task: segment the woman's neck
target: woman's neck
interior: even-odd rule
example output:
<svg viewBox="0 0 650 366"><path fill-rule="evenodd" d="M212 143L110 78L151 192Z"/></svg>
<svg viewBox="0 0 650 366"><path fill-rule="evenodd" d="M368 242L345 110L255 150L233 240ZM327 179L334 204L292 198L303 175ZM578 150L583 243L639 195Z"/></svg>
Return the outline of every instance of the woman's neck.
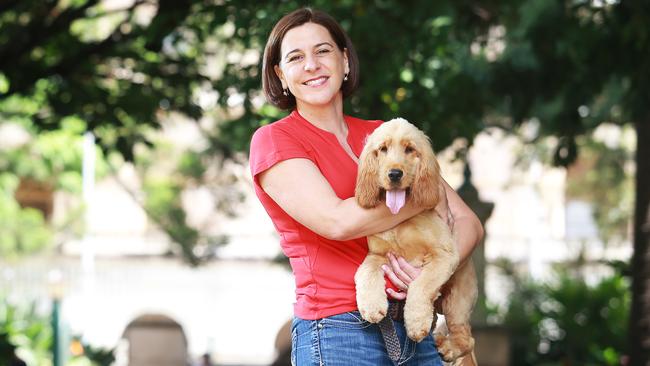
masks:
<svg viewBox="0 0 650 366"><path fill-rule="evenodd" d="M345 137L347 136L347 125L344 120L342 104L342 98L339 96L335 101L325 106L303 105L298 105L297 109L301 116L314 125L319 128L330 132L338 136Z"/></svg>

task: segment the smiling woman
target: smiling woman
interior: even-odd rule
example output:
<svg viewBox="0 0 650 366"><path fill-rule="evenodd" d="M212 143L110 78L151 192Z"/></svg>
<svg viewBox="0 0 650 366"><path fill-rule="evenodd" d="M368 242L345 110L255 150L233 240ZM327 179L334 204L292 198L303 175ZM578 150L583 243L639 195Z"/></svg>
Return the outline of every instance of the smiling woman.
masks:
<svg viewBox="0 0 650 366"><path fill-rule="evenodd" d="M339 50L326 28L314 23L306 23L287 32L281 46L282 58L279 65L274 66L274 70L281 81L284 93L292 93L295 97L297 108L303 110L312 106L318 106L327 105L341 100L333 101L336 98L341 99L340 87L349 72L347 49Z"/></svg>
<svg viewBox="0 0 650 366"><path fill-rule="evenodd" d="M358 88L358 74L359 70L357 54L349 38L335 20L325 13L301 9L282 19L277 23L267 42L264 53L263 68L266 72L263 73L263 87L268 100L279 108L289 110L296 106L296 99L294 95L289 93L277 74L277 69L281 64L281 60L286 65L288 60L284 60L288 52L299 51L299 47L290 48L288 44L284 45L287 33L293 29L305 25L319 25L326 33L318 36L324 36L329 44L329 51L337 51L345 57L346 68L345 72L347 79L344 84L340 85L340 90L344 98L353 93ZM313 47L320 44L316 38L310 41L301 52L314 52ZM300 40L308 38L300 36L299 32L292 32L295 36L295 41L304 42ZM300 58L301 54L296 56Z"/></svg>
<svg viewBox="0 0 650 366"><path fill-rule="evenodd" d="M357 309L354 275L368 252L366 236L384 231L421 212L425 209L409 202L393 215L384 204L368 210L360 207L354 198L359 156L367 137L383 122L359 119L343 114L343 99L355 91L359 78L358 60L352 43L337 22L327 14L306 8L294 11L278 21L267 40L263 61L263 88L268 101L277 107L292 111L287 117L258 129L251 140L250 163L256 194L274 223L284 252L289 258L296 281L296 299L292 329L292 360L294 365L346 365L357 363L364 365L438 365L442 364L432 337L428 335L418 344L406 336L403 321L394 321L395 341L400 343L404 352L389 355L380 327L362 318ZM454 219L461 259L467 258L482 235L482 228L477 218L445 182L439 187L448 197L437 209L446 218L449 212ZM393 303L403 300L409 283L419 275L420 269L399 258L392 257L385 273L394 285L388 285L387 293ZM401 319L397 310L390 318Z"/></svg>

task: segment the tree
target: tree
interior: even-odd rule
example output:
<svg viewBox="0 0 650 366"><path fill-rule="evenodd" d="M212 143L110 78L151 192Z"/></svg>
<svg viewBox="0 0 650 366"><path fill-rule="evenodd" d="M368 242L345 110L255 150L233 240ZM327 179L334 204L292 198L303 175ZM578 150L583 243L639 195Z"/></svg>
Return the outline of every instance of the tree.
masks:
<svg viewBox="0 0 650 366"><path fill-rule="evenodd" d="M632 302L628 342L631 365L640 365L650 363L650 283L650 230L650 150L642 141L650 139L650 115L647 110L650 75L650 56L644 48L647 38L647 21L650 17L650 4L638 1L585 2L559 1L553 2L532 0L518 3L494 2L487 12L486 22L505 29L502 39L506 46L501 55L491 64L489 89L494 98L501 97L503 101L500 112L511 117L504 121L506 125L517 124L534 117L541 121L540 135L555 135L560 137L555 154L555 164L567 165L573 162L577 153L575 139L603 122L632 123L637 133L636 170L636 199L634 229L634 253L632 261Z"/></svg>
<svg viewBox="0 0 650 366"><path fill-rule="evenodd" d="M105 9L100 0L60 2L50 1L7 1L0 5L0 85L1 117L6 120L23 121L28 120L37 130L60 129L63 117L75 116L87 123L87 128L95 132L102 146L115 148L132 161L132 146L139 141L146 141L143 135L146 126L157 126L156 112L172 107L194 117L199 117L199 107L192 102L192 88L203 79L197 70L198 66L194 59L194 49L163 51L163 39L173 46L183 41L182 30L177 28L190 10L190 1L167 1L153 2L138 0L125 9ZM142 19L153 6L155 13L149 22ZM99 20L108 26L109 32L98 30Z"/></svg>
<svg viewBox="0 0 650 366"><path fill-rule="evenodd" d="M201 1L157 1L135 0L123 8L111 8L111 2L95 0L81 1L5 1L0 6L0 121L18 124L35 133L52 130L63 131L70 120L81 123L81 131L92 131L105 152L118 152L127 161L135 161L135 146L153 146L152 130L160 129L161 116L175 111L197 120L204 112L196 100L196 93L209 78L199 71L206 64L199 59L205 53L203 39L195 39L193 29L202 30L201 36L226 21L227 10L225 6L204 8ZM220 237L206 237L186 224L184 211L180 204L180 192L189 178L174 176L146 185L146 202L140 202L153 221L175 242L188 263L196 266L204 255L197 252L198 247L219 245L224 239ZM0 165L22 178L32 175L8 163L17 152L10 151L0 157ZM9 238L5 235L0 246L17 246L14 242L32 243L16 235ZM6 191L6 207L17 210L12 189ZM58 183L58 176L42 174L37 178L53 185ZM38 220L33 211L22 212L22 222ZM63 150L69 155L76 150L68 148ZM64 154L50 158L60 161ZM38 237L40 247L45 239ZM69 169L64 174L75 173Z"/></svg>

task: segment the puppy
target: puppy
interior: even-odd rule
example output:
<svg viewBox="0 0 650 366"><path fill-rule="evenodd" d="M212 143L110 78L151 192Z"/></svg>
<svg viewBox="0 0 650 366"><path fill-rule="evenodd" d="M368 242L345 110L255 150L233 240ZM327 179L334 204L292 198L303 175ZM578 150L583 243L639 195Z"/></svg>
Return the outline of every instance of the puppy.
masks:
<svg viewBox="0 0 650 366"><path fill-rule="evenodd" d="M387 314L388 304L382 265L388 263L387 254L391 252L406 259L411 264L422 268L421 274L409 285L404 311L404 319L408 337L419 342L431 332L434 315L434 301L441 295L441 308L436 310L444 315L450 335L436 335L438 350L446 362L453 362L470 352L472 361L474 341L469 323L470 316L477 297L477 284L473 265L470 260L459 267L459 255L454 238L447 224L433 210L445 194L440 175L440 169L427 136L406 120L397 118L384 123L369 136L361 155L355 195L357 201L363 208L372 208L384 202L395 215L410 199L414 204L428 209L387 231L368 237L369 253L355 275L358 308L363 318L374 323L380 322Z"/></svg>

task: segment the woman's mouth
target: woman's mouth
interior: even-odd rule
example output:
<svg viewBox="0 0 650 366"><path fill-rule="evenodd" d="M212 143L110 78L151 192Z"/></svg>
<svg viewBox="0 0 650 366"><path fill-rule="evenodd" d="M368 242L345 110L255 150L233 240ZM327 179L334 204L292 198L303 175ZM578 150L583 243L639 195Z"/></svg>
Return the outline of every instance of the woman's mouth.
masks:
<svg viewBox="0 0 650 366"><path fill-rule="evenodd" d="M317 87L322 85L330 78L326 76L322 76L320 77L314 78L306 81L302 84L305 85L313 87Z"/></svg>

